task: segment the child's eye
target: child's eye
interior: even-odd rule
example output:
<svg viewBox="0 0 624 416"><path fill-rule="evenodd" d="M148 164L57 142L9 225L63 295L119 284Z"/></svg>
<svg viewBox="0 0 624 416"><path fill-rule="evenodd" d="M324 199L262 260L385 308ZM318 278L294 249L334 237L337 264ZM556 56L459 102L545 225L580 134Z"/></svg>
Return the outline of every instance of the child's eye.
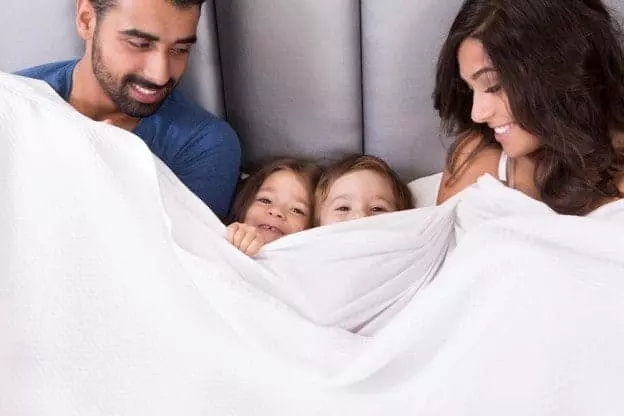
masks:
<svg viewBox="0 0 624 416"><path fill-rule="evenodd" d="M302 209L298 208L292 208L291 211L292 212L295 214L300 215L305 215L305 213Z"/></svg>
<svg viewBox="0 0 624 416"><path fill-rule="evenodd" d="M373 212L378 212L376 213L383 212L388 212L388 211L385 207L379 206L375 207L372 207L371 210Z"/></svg>
<svg viewBox="0 0 624 416"><path fill-rule="evenodd" d="M262 198L257 198L257 201L264 204L270 204L271 202L271 200L267 198L261 197Z"/></svg>
<svg viewBox="0 0 624 416"><path fill-rule="evenodd" d="M347 212L351 209L347 206L340 206L336 208L335 207L335 211L343 212Z"/></svg>

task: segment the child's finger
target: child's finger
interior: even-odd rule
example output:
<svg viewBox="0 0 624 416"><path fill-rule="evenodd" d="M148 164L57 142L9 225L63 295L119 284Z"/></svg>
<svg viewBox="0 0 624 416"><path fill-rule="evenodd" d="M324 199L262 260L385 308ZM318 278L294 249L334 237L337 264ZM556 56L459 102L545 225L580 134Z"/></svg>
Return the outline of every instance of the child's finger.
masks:
<svg viewBox="0 0 624 416"><path fill-rule="evenodd" d="M235 222L227 226L226 231L226 238L229 243L234 244L234 236L237 231L238 231L239 227L239 223Z"/></svg>
<svg viewBox="0 0 624 416"><path fill-rule="evenodd" d="M237 229L233 236L233 239L232 244L236 247L240 249L241 248L241 244L245 237L247 233L247 229L242 223Z"/></svg>
<svg viewBox="0 0 624 416"><path fill-rule="evenodd" d="M256 255L264 244L264 240L261 238L257 238L252 241L247 249L246 253L247 255L252 257Z"/></svg>
<svg viewBox="0 0 624 416"><path fill-rule="evenodd" d="M251 244L258 236L258 234L256 230L252 228L253 229L247 229L245 234L241 241L239 246L238 246L240 250L244 252L245 254L250 255L248 252L248 249Z"/></svg>

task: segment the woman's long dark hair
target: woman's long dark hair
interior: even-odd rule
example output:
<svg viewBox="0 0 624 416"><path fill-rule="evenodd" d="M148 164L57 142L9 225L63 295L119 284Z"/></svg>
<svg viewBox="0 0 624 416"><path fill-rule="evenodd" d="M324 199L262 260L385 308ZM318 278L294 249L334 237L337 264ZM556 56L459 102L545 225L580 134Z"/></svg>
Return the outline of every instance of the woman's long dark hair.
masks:
<svg viewBox="0 0 624 416"><path fill-rule="evenodd" d="M624 152L613 144L614 134L624 132L624 62L623 39L620 27L600 0L466 0L455 19L438 59L435 90L433 96L435 109L439 112L444 133L458 137L450 149L446 164L453 178L461 169L456 160L457 150L474 137L482 137L481 142L473 154L486 147L501 147L494 139L492 130L486 125L474 123L471 119L472 93L459 75L457 52L460 45L466 38L475 38L482 42L507 95L514 120L519 126L539 139L541 147L534 155L536 166L534 181L542 200L557 212L566 214L586 215L609 198L622 197L616 186L624 168Z"/></svg>

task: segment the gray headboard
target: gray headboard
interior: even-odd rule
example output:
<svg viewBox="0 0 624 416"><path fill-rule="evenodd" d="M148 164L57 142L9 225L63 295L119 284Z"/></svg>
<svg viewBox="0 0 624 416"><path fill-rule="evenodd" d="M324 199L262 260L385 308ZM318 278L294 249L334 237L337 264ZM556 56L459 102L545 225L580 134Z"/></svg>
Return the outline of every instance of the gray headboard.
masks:
<svg viewBox="0 0 624 416"><path fill-rule="evenodd" d="M462 0L208 0L205 5L198 33L199 42L192 55L190 66L181 87L210 111L228 120L242 139L245 163L257 163L269 157L280 155L332 158L346 152L365 152L384 157L407 181L437 171L443 166L445 150L431 102L434 68L438 50ZM83 48L73 22L74 0L30 0L25 2L7 1L0 15L0 70L10 71L37 64L80 56ZM622 12L624 5L620 0L607 0L608 4Z"/></svg>

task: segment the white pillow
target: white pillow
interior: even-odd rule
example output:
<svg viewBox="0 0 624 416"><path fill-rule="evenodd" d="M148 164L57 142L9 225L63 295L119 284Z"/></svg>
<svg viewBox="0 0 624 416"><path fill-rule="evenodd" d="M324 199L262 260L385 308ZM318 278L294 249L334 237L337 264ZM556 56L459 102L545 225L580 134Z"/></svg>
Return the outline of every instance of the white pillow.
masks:
<svg viewBox="0 0 624 416"><path fill-rule="evenodd" d="M408 183L408 187L410 190L415 201L415 207L418 208L435 205L440 184L441 182L442 174L441 172L414 180Z"/></svg>

